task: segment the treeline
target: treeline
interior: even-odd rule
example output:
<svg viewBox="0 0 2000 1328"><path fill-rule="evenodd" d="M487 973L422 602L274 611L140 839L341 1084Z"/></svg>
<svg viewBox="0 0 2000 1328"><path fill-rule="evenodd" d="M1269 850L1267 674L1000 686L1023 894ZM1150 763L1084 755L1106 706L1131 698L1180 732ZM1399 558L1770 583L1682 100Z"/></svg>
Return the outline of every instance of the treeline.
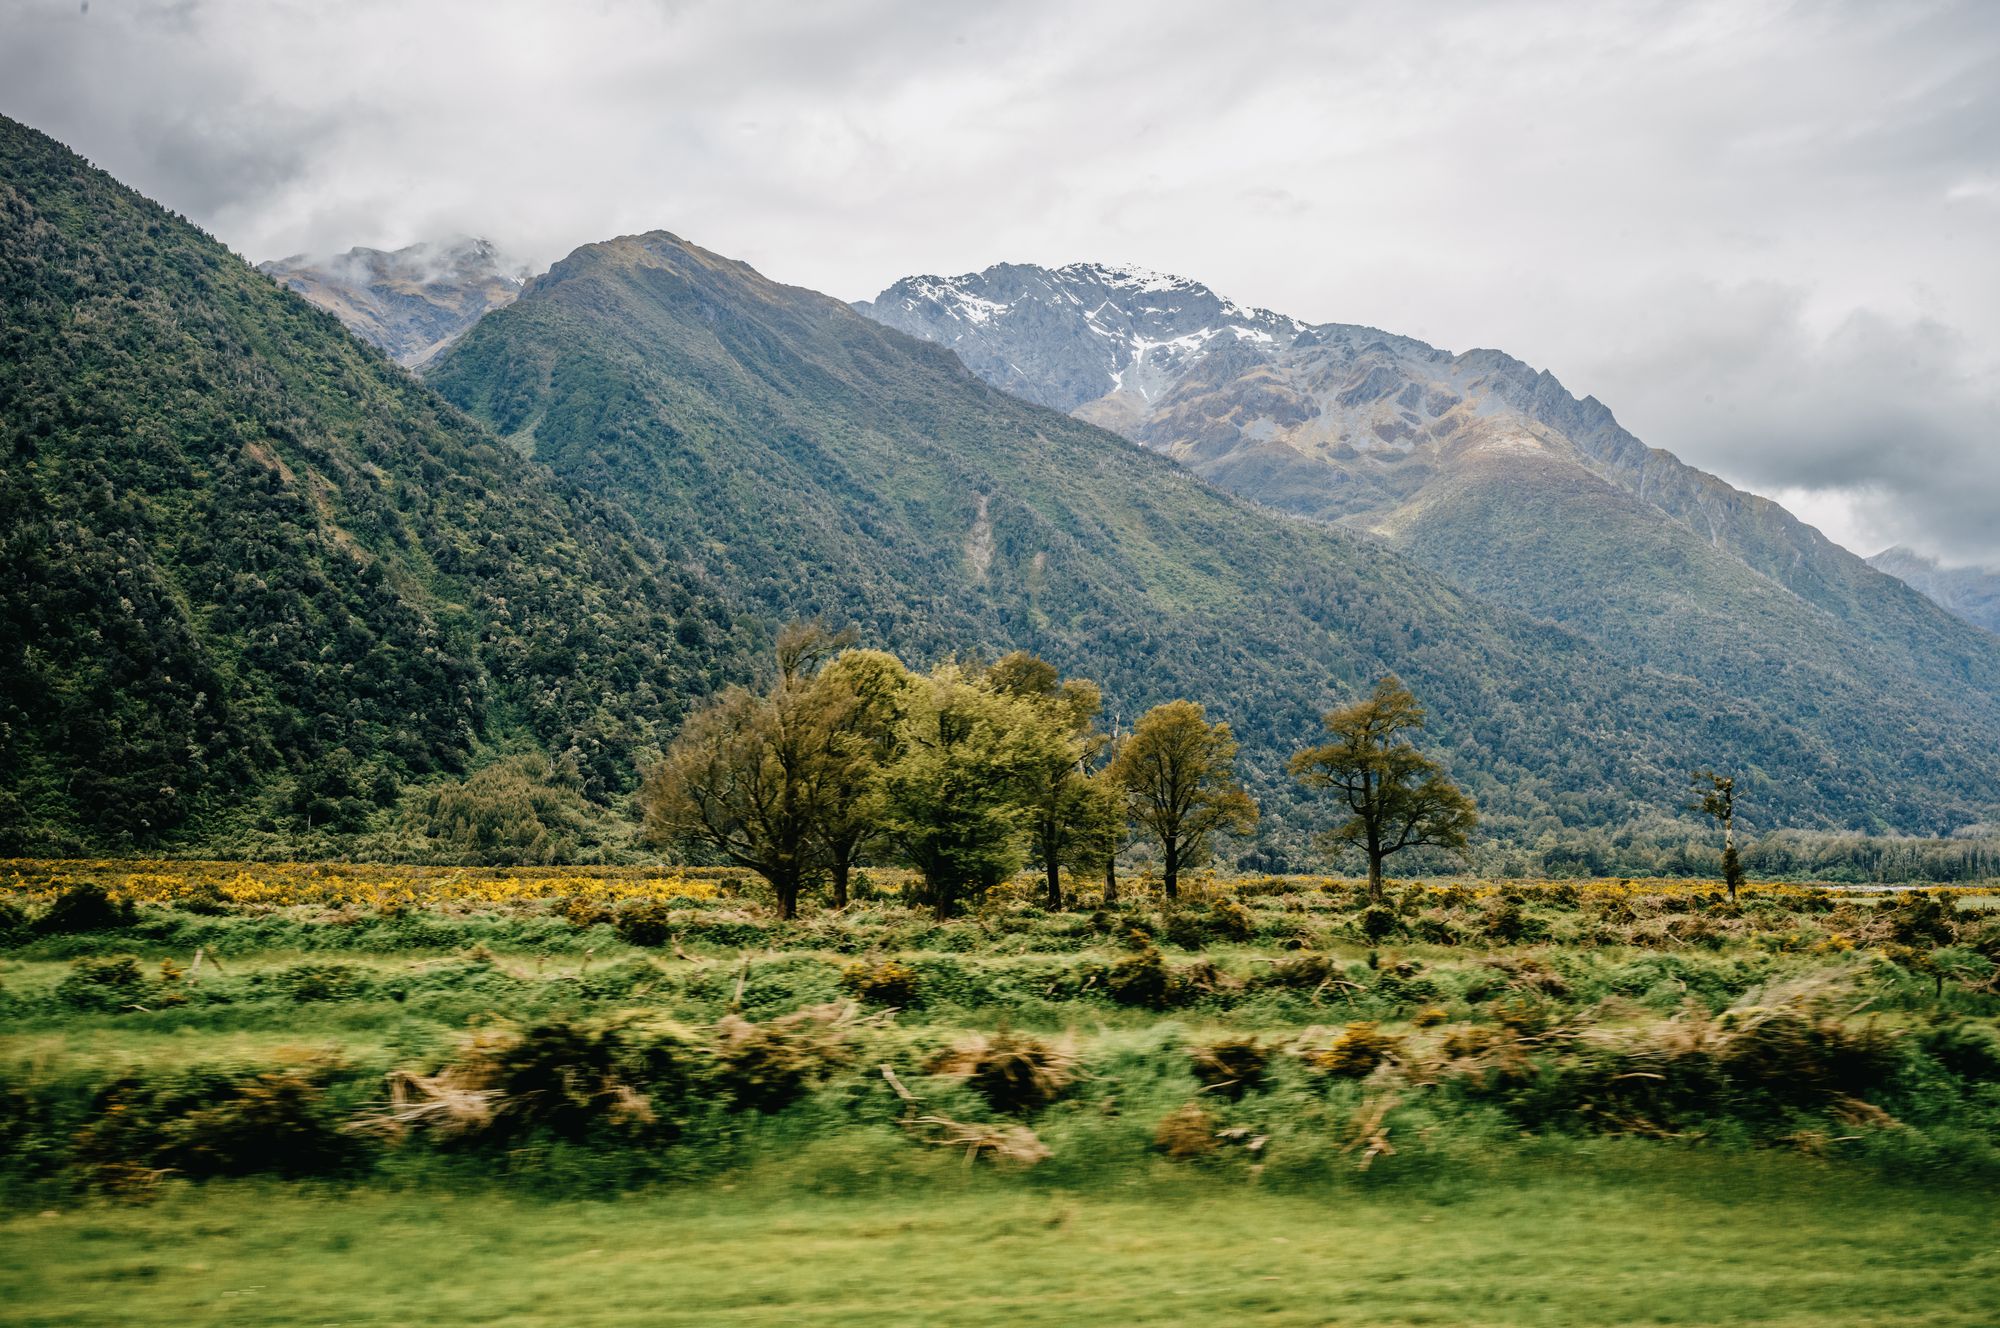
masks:
<svg viewBox="0 0 2000 1328"><path fill-rule="evenodd" d="M1250 834L1258 821L1258 806L1235 777L1236 742L1225 722L1208 720L1201 705L1182 698L1154 706L1125 734L1100 727L1100 689L1020 650L989 664L960 661L917 674L890 652L846 648L852 640L807 623L780 633L772 678L763 689L732 688L689 719L664 759L646 775L641 796L648 838L755 870L771 884L783 917L795 917L802 893L824 880L836 908L847 904L852 868L867 858L901 860L921 873L921 901L944 919L1032 861L1044 871L1048 908L1063 908L1062 869L1102 875L1106 903L1118 900L1118 857L1135 834L1157 848L1165 896L1177 899L1180 871L1207 862L1218 840ZM1463 851L1477 817L1472 804L1406 737L1424 724L1423 708L1401 683L1389 676L1365 699L1324 716L1331 742L1296 752L1290 771L1307 789L1329 794L1343 817L1324 835L1328 849L1355 849L1367 857L1370 901L1381 903L1384 860L1411 847Z"/></svg>
<svg viewBox="0 0 2000 1328"><path fill-rule="evenodd" d="M1854 884L1913 882L1966 883L2000 880L2000 835L1981 832L1953 838L1878 836L1849 832L1779 829L1742 841L1739 850L1745 874L1759 880L1804 880ZM1596 829L1545 834L1529 847L1486 846L1474 857L1473 868L1482 874L1569 877L1637 876L1720 877L1723 869L1721 843L1691 832L1686 825L1664 819L1620 830Z"/></svg>
<svg viewBox="0 0 2000 1328"><path fill-rule="evenodd" d="M648 839L755 870L770 883L783 917L795 916L802 893L824 882L836 907L847 904L851 871L863 861L900 860L921 872L923 902L943 919L1034 860L1044 869L1050 907L1062 907L1061 869L1102 874L1108 900L1117 897L1116 860L1135 824L1154 838L1163 856L1165 889L1176 894L1179 870L1205 861L1217 836L1252 830L1257 808L1233 775L1236 745L1225 722L1209 722L1197 704L1180 700L1152 709L1122 736L1101 729L1099 688L1087 680L1061 678L1053 665L1022 651L987 665L957 661L918 674L889 652L846 648L852 639L802 624L779 634L774 675L762 689L732 688L689 719L663 760L647 773L641 795Z"/></svg>

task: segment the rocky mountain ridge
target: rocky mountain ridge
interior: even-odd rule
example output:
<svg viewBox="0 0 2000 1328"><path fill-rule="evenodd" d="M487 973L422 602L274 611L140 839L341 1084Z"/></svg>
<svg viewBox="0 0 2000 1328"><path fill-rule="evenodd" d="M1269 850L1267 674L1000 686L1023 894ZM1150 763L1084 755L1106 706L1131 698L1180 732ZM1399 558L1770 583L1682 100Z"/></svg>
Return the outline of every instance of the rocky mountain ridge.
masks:
<svg viewBox="0 0 2000 1328"><path fill-rule="evenodd" d="M405 367L420 369L488 312L514 301L530 273L526 265L503 254L490 240L457 235L387 251L359 246L329 257L297 255L258 264L258 270L339 318L355 333L380 348Z"/></svg>
<svg viewBox="0 0 2000 1328"><path fill-rule="evenodd" d="M1946 567L1937 560L1897 545L1868 558L1869 565L1910 585L1947 610L1984 630L2000 634L2000 570L1977 567Z"/></svg>

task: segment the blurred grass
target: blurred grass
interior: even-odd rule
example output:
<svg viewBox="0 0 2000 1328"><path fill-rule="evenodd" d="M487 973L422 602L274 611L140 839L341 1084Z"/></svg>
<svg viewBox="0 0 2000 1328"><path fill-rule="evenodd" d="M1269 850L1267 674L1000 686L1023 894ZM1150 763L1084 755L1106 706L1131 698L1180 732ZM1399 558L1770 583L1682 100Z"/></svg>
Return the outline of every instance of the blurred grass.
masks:
<svg viewBox="0 0 2000 1328"><path fill-rule="evenodd" d="M1646 1154L1609 1149L1592 1169L1539 1161L1502 1175L1380 1190L1279 1193L1160 1173L1083 1194L981 1180L950 1165L860 1184L860 1193L802 1194L796 1168L742 1182L592 1201L538 1200L499 1190L350 1191L242 1183L173 1188L147 1207L93 1203L0 1219L0 1318L13 1325L429 1323L592 1326L702 1324L1056 1326L1251 1322L1268 1325L1842 1325L1989 1325L2000 1319L1995 1217L1979 1193L1852 1185L1841 1173L1797 1158L1680 1156L1669 1175L1645 1170Z"/></svg>

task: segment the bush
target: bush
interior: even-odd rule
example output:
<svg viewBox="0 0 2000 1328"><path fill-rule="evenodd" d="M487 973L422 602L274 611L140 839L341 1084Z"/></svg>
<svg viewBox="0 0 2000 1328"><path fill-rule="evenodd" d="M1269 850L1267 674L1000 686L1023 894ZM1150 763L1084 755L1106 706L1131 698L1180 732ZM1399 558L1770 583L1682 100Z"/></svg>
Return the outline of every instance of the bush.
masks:
<svg viewBox="0 0 2000 1328"><path fill-rule="evenodd" d="M1190 1102L1170 1113L1162 1119L1155 1132L1154 1147L1173 1160L1190 1160L1210 1155L1218 1150L1217 1119L1199 1103Z"/></svg>
<svg viewBox="0 0 2000 1328"><path fill-rule="evenodd" d="M1395 934L1401 925L1398 915L1387 907L1373 906L1363 911L1359 919L1358 928L1363 938L1371 944L1376 944Z"/></svg>
<svg viewBox="0 0 2000 1328"><path fill-rule="evenodd" d="M74 1139L75 1156L100 1183L124 1189L168 1171L199 1178L271 1173L293 1178L339 1171L360 1158L358 1139L344 1129L316 1077L297 1072L273 1071L235 1079L201 1080L163 1087L138 1076L127 1076L106 1087L93 1100L91 1118Z"/></svg>
<svg viewBox="0 0 2000 1328"><path fill-rule="evenodd" d="M931 1073L965 1077L967 1086L980 1095L995 1112L1023 1115L1038 1111L1060 1098L1075 1082L1074 1058L1066 1049L1030 1035L1002 1030L992 1035L972 1035L932 1060L926 1068Z"/></svg>
<svg viewBox="0 0 2000 1328"><path fill-rule="evenodd" d="M1315 1069L1335 1077L1364 1078L1386 1061L1400 1056L1402 1049L1401 1040L1380 1032L1372 1021L1349 1024L1339 1039L1326 1048L1308 1054L1308 1063Z"/></svg>
<svg viewBox="0 0 2000 1328"><path fill-rule="evenodd" d="M1149 945L1136 953L1116 962L1105 975L1105 989L1114 1001L1126 1005L1162 1009L1168 1005L1172 981L1161 952Z"/></svg>
<svg viewBox="0 0 2000 1328"><path fill-rule="evenodd" d="M292 1177L324 1174L344 1169L357 1155L356 1140L343 1131L319 1084L298 1073L266 1073L237 1081L220 1100L189 1113L174 1130L164 1159L177 1170L195 1176L271 1173Z"/></svg>
<svg viewBox="0 0 2000 1328"><path fill-rule="evenodd" d="M2000 1082L2000 1034L1991 1027L1968 1021L1955 1021L1940 1026L1928 1033L1922 1041L1923 1050L1950 1072L1962 1078L1977 1082Z"/></svg>
<svg viewBox="0 0 2000 1328"><path fill-rule="evenodd" d="M849 1011L838 1007L815 1007L757 1025L730 1015L718 1024L716 1082L734 1108L773 1114L801 1098L813 1082L849 1059L844 1036Z"/></svg>
<svg viewBox="0 0 2000 1328"><path fill-rule="evenodd" d="M16 943L29 932L29 919L25 910L13 900L0 896L0 945L10 945Z"/></svg>
<svg viewBox="0 0 2000 1328"><path fill-rule="evenodd" d="M34 925L43 934L78 934L121 929L131 926L135 920L135 909L129 901L115 898L94 882L81 882L62 889Z"/></svg>
<svg viewBox="0 0 2000 1328"><path fill-rule="evenodd" d="M1270 1053L1253 1037L1225 1039L1189 1050L1194 1074L1207 1091L1218 1093L1232 1101L1240 1101L1248 1092L1261 1090L1266 1086Z"/></svg>
<svg viewBox="0 0 2000 1328"><path fill-rule="evenodd" d="M656 948L668 944L673 934L671 907L666 901L648 900L628 903L617 913L614 925L619 936L629 944L646 948Z"/></svg>
<svg viewBox="0 0 2000 1328"><path fill-rule="evenodd" d="M267 979L292 1000L299 1003L342 1002L367 998L374 988L368 970L355 965L331 963L304 963L271 974Z"/></svg>
<svg viewBox="0 0 2000 1328"><path fill-rule="evenodd" d="M841 989L867 1003L906 1009L918 1003L920 991L919 974L911 967L891 958L874 963L859 962L846 966L840 977Z"/></svg>
<svg viewBox="0 0 2000 1328"><path fill-rule="evenodd" d="M122 1011L144 1003L151 986L137 958L129 954L99 958L85 956L74 961L70 972L55 989L57 1001L78 1010L104 1012Z"/></svg>

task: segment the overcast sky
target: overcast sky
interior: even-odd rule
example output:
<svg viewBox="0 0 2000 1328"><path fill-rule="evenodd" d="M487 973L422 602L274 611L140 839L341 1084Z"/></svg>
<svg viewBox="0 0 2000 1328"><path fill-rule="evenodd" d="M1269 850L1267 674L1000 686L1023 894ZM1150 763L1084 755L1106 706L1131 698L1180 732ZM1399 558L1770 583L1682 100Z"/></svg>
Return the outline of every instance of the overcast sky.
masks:
<svg viewBox="0 0 2000 1328"><path fill-rule="evenodd" d="M520 0L0 0L0 110L42 128L255 259L474 232L542 267L582 242L663 227L790 282L857 299L910 272L960 273L998 261L1127 261L1197 277L1231 298L1306 318L1375 324L1456 350L1495 345L1602 399L1643 439L1787 504L1860 553L1899 541L1957 560L2000 563L2000 3L1541 3L1035 3Z"/></svg>

